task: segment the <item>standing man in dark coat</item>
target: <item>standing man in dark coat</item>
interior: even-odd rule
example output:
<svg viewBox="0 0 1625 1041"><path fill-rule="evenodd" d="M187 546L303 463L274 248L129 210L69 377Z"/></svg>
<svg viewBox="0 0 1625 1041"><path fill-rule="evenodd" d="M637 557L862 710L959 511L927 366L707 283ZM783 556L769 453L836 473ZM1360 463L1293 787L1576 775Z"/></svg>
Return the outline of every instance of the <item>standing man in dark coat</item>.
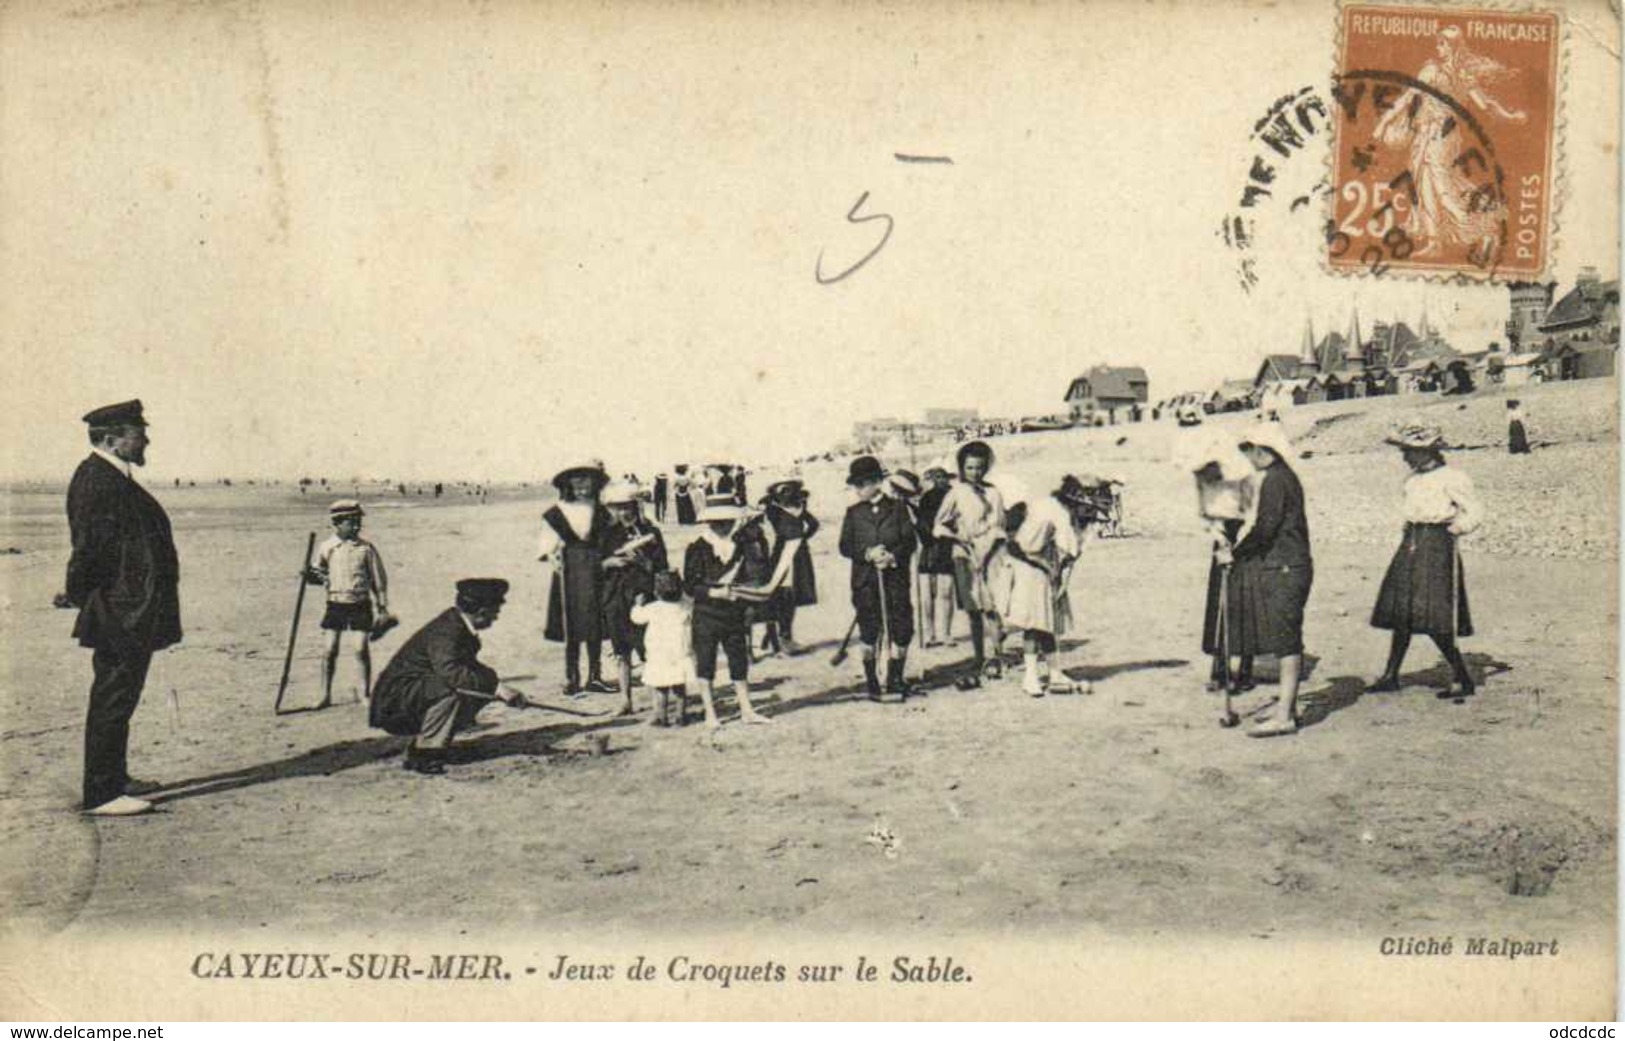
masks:
<svg viewBox="0 0 1625 1041"><path fill-rule="evenodd" d="M887 474L878 460L871 456L861 456L851 462L847 482L859 499L845 513L839 540L839 552L852 562L851 593L861 642L868 697L877 700L882 696L877 663L877 648L882 639L891 646L887 664L886 691L906 699L910 691L905 678L906 653L913 636L913 608L910 585L910 563L917 545L914 521L906 504L882 493L881 485Z"/></svg>
<svg viewBox="0 0 1625 1041"><path fill-rule="evenodd" d="M445 772L445 752L456 732L469 726L483 706L496 699L515 706L524 702L523 694L500 685L496 671L477 660L481 642L477 633L492 626L500 614L510 584L501 579L465 579L458 582L455 605L434 618L405 642L380 675L373 694L369 712L369 725L395 735L414 737L403 764L407 770L434 776Z"/></svg>
<svg viewBox="0 0 1625 1041"><path fill-rule="evenodd" d="M657 523L665 523L668 510L670 491L670 482L666 473L660 472L654 478L652 494L654 515Z"/></svg>
<svg viewBox="0 0 1625 1041"><path fill-rule="evenodd" d="M182 638L178 598L178 561L169 520L161 505L132 478L131 466L143 466L149 438L140 400L101 407L84 416L93 453L77 466L66 496L72 547L64 591L54 600L59 607L80 609L72 635L93 652L94 677L90 690L84 750L83 810L96 816L127 816L149 812L153 804L130 793L132 788L148 791L157 786L132 782L127 770L128 725L138 704L154 652L178 643Z"/></svg>

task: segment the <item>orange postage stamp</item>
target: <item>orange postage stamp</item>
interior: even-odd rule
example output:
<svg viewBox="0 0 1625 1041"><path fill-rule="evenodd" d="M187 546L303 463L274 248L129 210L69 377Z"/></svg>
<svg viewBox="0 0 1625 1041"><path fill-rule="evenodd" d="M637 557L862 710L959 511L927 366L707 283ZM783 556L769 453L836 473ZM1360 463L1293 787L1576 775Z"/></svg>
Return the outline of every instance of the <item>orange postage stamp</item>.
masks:
<svg viewBox="0 0 1625 1041"><path fill-rule="evenodd" d="M1387 6L1352 4L1341 8L1340 45L1334 87L1334 136L1330 213L1326 224L1327 260L1335 272L1380 274L1394 272L1484 280L1537 277L1547 268L1551 247L1559 74L1560 19L1551 11L1474 10L1449 6Z"/></svg>

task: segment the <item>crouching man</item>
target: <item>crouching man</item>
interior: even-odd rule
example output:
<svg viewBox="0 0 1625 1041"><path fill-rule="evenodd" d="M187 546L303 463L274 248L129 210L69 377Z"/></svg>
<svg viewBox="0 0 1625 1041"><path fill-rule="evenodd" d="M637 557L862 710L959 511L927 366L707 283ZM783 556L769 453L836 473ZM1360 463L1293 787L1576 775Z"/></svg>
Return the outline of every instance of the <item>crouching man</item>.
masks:
<svg viewBox="0 0 1625 1041"><path fill-rule="evenodd" d="M503 579L466 579L458 582L455 605L434 618L407 640L385 668L376 685L369 712L369 724L397 736L414 736L403 763L406 769L429 775L444 773L445 752L456 732L469 726L484 705L496 699L515 706L523 703L523 694L500 685L495 671L477 660L481 642L477 632L489 628L499 616L510 584Z"/></svg>

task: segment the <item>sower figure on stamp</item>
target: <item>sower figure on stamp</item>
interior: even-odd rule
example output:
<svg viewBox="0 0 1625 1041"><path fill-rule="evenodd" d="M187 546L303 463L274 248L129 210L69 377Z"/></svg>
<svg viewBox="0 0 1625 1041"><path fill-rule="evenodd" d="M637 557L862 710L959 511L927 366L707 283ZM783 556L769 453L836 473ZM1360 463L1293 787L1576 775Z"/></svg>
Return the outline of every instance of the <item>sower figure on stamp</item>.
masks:
<svg viewBox="0 0 1625 1041"><path fill-rule="evenodd" d="M809 543L821 528L819 522L808 510L809 496L801 480L789 479L771 484L764 500L767 522L775 536L770 574L778 574L786 548L792 545L789 580L774 593L772 604L776 612L778 636L784 653L793 656L802 652L794 637L794 621L799 608L818 603L816 581Z"/></svg>
<svg viewBox="0 0 1625 1041"><path fill-rule="evenodd" d="M503 579L479 578L458 581L454 606L435 617L405 642L381 673L369 710L369 725L398 736L413 736L403 764L407 770L429 775L444 773L446 749L457 732L471 725L481 708L494 699L516 706L525 702L522 694L499 684L497 673L477 659L481 644L478 633L490 627L499 617L509 586Z"/></svg>
<svg viewBox="0 0 1625 1041"><path fill-rule="evenodd" d="M1383 675L1366 689L1372 692L1394 692L1401 688L1400 671L1413 633L1425 633L1432 638L1452 669L1456 687L1438 692L1440 698L1462 699L1473 695L1477 689L1455 640L1473 633L1457 539L1475 530L1483 520L1483 510L1470 477L1459 469L1446 466L1442 451L1446 445L1438 427L1408 423L1386 440L1399 448L1412 472L1404 484L1404 533L1384 578L1370 624L1392 632L1391 647Z"/></svg>
<svg viewBox="0 0 1625 1041"><path fill-rule="evenodd" d="M622 715L633 712L632 679L633 654L644 652L641 628L633 620L633 609L640 599L647 599L653 594L655 575L666 570L668 564L666 547L659 531L641 515L641 489L634 483L623 481L607 486L601 498L611 518L602 545L603 552L601 590L604 630L617 657L618 683L624 699Z"/></svg>
<svg viewBox="0 0 1625 1041"><path fill-rule="evenodd" d="M617 689L604 681L601 673L602 627L601 568L610 519L598 498L608 478L600 465L580 465L563 470L552 479L561 500L544 513L538 559L553 565L544 635L547 640L565 644L566 695L573 696L586 692L609 692ZM582 685L579 658L584 647L588 660L588 681Z"/></svg>
<svg viewBox="0 0 1625 1041"><path fill-rule="evenodd" d="M985 482L994 462L994 451L983 441L971 441L961 446L956 455L960 481L950 489L939 508L933 530L933 536L952 540L956 592L959 604L969 620L973 647L971 669L957 684L964 690L980 686L984 672L993 679L1003 675L998 651L1003 639L994 594L988 582L988 567L1006 536L1005 505L999 489ZM987 656L988 636L994 653L991 659Z"/></svg>
<svg viewBox="0 0 1625 1041"><path fill-rule="evenodd" d="M879 645L889 645L885 691L905 698L911 693L905 677L906 656L914 628L909 566L917 545L913 519L906 504L883 493L882 484L887 475L877 458L861 455L850 464L847 482L858 498L845 514L839 540L839 552L852 562L851 591L860 641L868 697L878 701L882 693L877 661Z"/></svg>
<svg viewBox="0 0 1625 1041"><path fill-rule="evenodd" d="M98 816L124 816L149 812L152 803L134 796L156 789L157 785L133 781L127 771L128 726L140 699L153 653L182 640L178 596L178 559L169 520L161 505L132 478L131 466L144 466L149 438L140 400L95 409L86 415L92 452L74 472L66 496L72 546L64 592L55 597L57 607L80 609L72 634L82 646L92 649L93 681L90 689L84 745L83 811Z"/></svg>
<svg viewBox="0 0 1625 1041"><path fill-rule="evenodd" d="M363 507L357 500L337 500L329 506L329 518L336 533L322 543L306 581L327 587L327 606L320 626L327 634L323 671L323 695L318 709L331 705L332 691L343 632L355 633L354 656L362 680L358 700L365 700L370 696L371 678L370 635L389 618L387 576L377 548L360 536L364 515Z"/></svg>

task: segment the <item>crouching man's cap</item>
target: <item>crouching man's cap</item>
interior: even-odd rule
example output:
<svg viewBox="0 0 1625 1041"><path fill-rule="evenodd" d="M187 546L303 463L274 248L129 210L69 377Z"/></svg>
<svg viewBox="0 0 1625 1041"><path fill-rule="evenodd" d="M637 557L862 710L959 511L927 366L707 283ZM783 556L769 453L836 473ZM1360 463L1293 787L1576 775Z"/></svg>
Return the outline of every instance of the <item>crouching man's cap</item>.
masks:
<svg viewBox="0 0 1625 1041"><path fill-rule="evenodd" d="M509 587L509 582L499 578L470 578L457 581L456 586L458 598L473 607L483 607L498 606L504 603Z"/></svg>

